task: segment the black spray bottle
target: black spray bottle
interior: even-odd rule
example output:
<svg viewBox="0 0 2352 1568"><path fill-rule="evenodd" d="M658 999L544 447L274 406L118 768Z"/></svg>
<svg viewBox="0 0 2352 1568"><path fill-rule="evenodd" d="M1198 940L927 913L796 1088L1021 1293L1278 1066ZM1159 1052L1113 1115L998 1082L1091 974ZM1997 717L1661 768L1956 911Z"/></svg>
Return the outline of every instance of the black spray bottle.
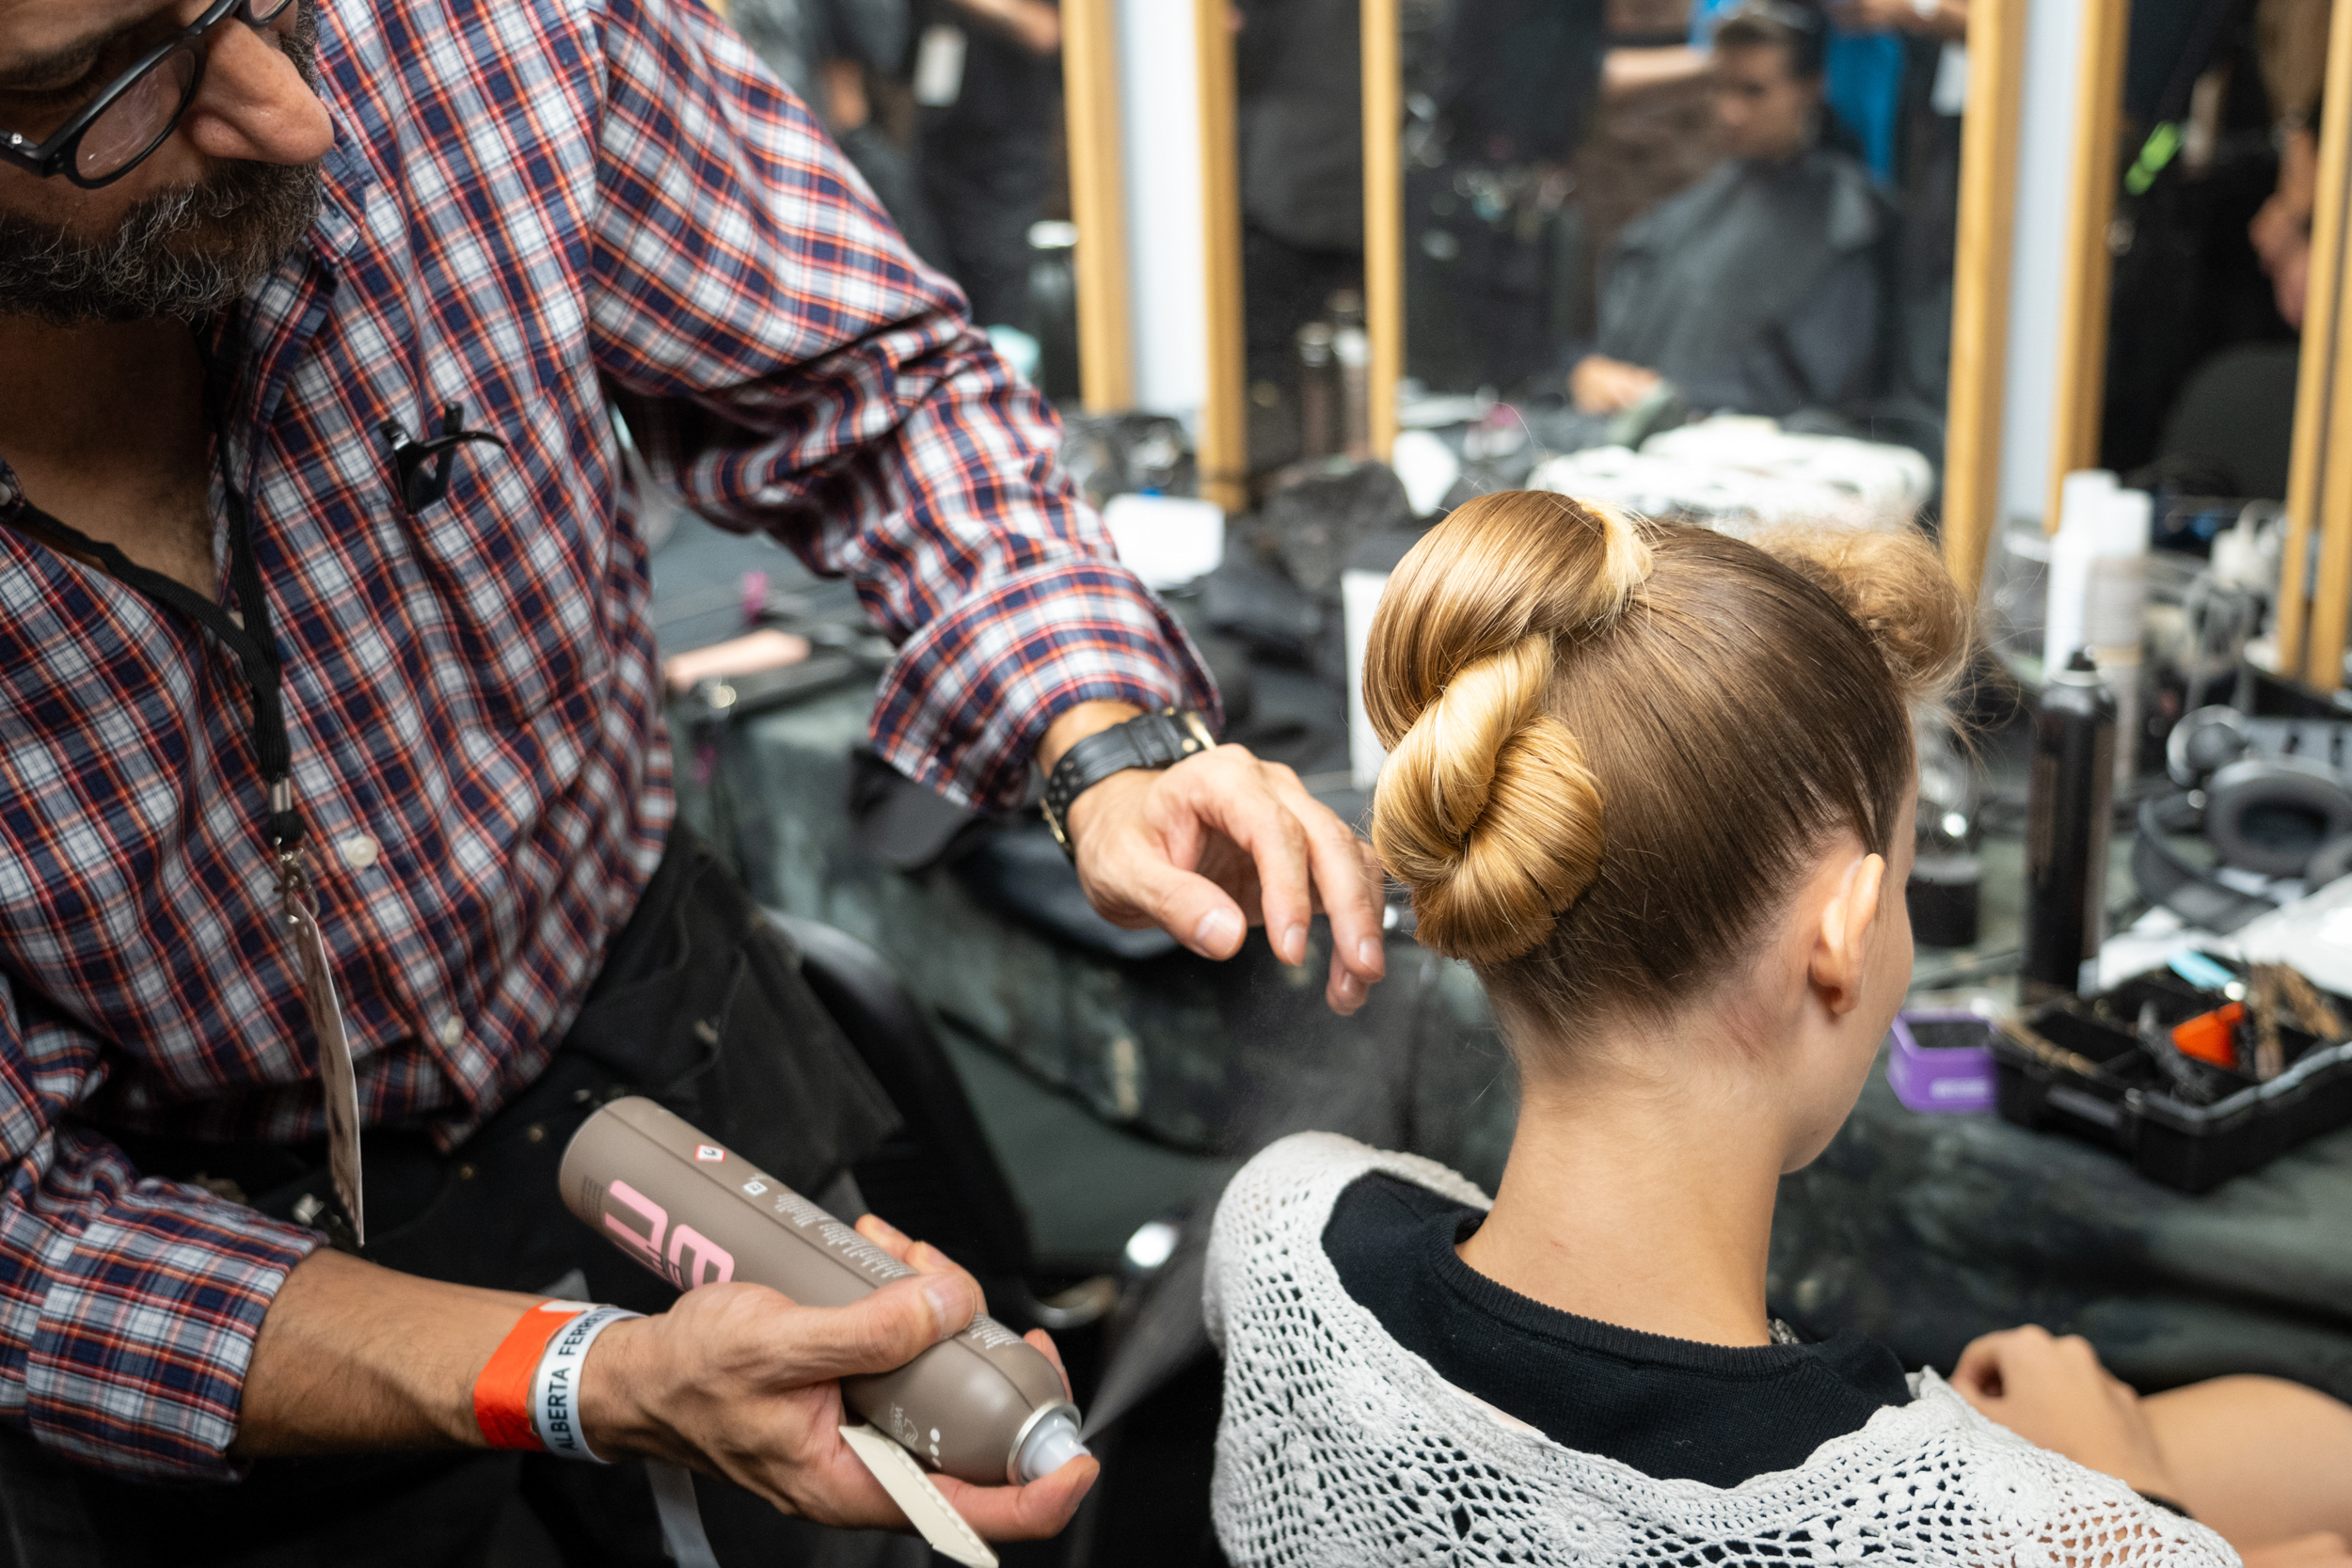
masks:
<svg viewBox="0 0 2352 1568"><path fill-rule="evenodd" d="M2106 936L2105 899L2113 799L2117 706L2087 653L2076 652L2067 667L2047 676L2035 723L2026 849L2026 896L2020 998L2028 1003L2096 990L2097 957Z"/></svg>

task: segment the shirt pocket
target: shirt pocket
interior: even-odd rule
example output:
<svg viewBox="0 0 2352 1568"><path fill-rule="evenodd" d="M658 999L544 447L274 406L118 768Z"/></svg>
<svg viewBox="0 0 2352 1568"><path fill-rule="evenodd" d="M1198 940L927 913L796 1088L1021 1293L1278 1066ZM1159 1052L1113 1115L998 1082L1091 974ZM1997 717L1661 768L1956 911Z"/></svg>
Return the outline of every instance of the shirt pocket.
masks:
<svg viewBox="0 0 2352 1568"><path fill-rule="evenodd" d="M456 449L447 499L403 521L423 594L411 613L436 649L431 677L439 700L466 726L510 733L532 726L556 706L608 679L613 663L614 548L610 485L599 482L606 466L579 460L554 398L501 399L501 413L485 416L479 402L469 402L468 427L497 433L509 447L476 442Z"/></svg>

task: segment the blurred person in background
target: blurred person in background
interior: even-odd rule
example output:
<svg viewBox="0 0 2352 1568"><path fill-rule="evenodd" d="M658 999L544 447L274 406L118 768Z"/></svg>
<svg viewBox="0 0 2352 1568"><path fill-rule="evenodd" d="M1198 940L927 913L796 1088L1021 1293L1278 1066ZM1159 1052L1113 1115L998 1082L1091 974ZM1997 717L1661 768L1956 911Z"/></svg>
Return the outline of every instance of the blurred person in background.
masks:
<svg viewBox="0 0 2352 1568"><path fill-rule="evenodd" d="M1028 328L1029 228L1040 218L1055 182L1053 162L1061 110L1061 24L1057 7L1049 0L923 0L914 71L923 191L938 225L949 272L967 293L973 321L984 327Z"/></svg>
<svg viewBox="0 0 2352 1568"><path fill-rule="evenodd" d="M1633 222L1619 239L1600 295L1597 341L1572 360L1567 388L1578 412L1602 416L1631 408L1670 382L1692 407L1779 416L1805 407L1834 407L1872 396L1884 381L1887 255L1896 228L1892 209L1859 161L1823 144L1826 24L1820 11L1791 0L1745 0L1714 29L1711 71L1724 161L1711 174Z"/></svg>
<svg viewBox="0 0 2352 1568"><path fill-rule="evenodd" d="M1883 183L1905 183L1906 111L1918 87L1933 83L1943 65L1946 45L1965 43L1969 0L1823 0L1830 26L1823 56L1824 100L1851 146ZM1698 0L1692 10L1692 44L1705 49L1722 19L1739 8L1740 0ZM1945 113L1957 114L1956 103Z"/></svg>
<svg viewBox="0 0 2352 1568"><path fill-rule="evenodd" d="M2329 30L2328 0L2263 0L2256 12L2257 48L2262 79L2275 112L2274 135L2280 162L2277 186L2249 227L2249 239L2274 288L2280 316L2299 331L2304 318L2316 182L2317 137Z"/></svg>
<svg viewBox="0 0 2352 1568"><path fill-rule="evenodd" d="M727 14L739 32L783 82L818 114L846 156L866 180L914 251L928 264L947 271L951 261L923 192L913 159L876 119L867 87L867 72L893 73L907 57L913 25L910 0L732 0Z"/></svg>

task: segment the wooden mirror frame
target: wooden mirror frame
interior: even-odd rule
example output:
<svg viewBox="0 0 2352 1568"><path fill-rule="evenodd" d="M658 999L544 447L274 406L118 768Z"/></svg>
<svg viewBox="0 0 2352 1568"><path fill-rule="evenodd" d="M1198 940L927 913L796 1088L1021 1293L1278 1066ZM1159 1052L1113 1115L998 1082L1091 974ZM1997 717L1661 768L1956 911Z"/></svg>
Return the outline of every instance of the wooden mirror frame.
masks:
<svg viewBox="0 0 2352 1568"><path fill-rule="evenodd" d="M1405 372L1403 103L1400 0L1360 0L1365 198L1364 256L1366 327L1371 350L1368 394L1370 450L1382 462L1390 460L1397 430L1398 388Z"/></svg>
<svg viewBox="0 0 2352 1568"><path fill-rule="evenodd" d="M2347 178L2352 171L2352 0L2335 0L2331 18L2308 296L2302 335L2277 632L2280 673L2326 691L2340 689L2352 598L2352 315L2347 309ZM2000 522L1998 495L1999 431L2016 176L2017 98L2026 0L1975 0L1970 19L1972 72L1990 65L1990 80L1973 74L1965 125L1946 483L1945 543L1953 576L1973 593ZM2045 527L2055 531L2063 475L2097 465L2108 342L2120 105L2130 20L2128 0L2081 0L2082 37L2070 170L2070 220L2062 282L2060 345ZM2317 575L2305 580L2314 533L2319 541Z"/></svg>
<svg viewBox="0 0 2352 1568"><path fill-rule="evenodd" d="M2352 0L2337 0L2332 8L2312 226L2312 245L2301 348L2277 629L2279 672L2330 693L2343 686L2348 603L2352 603L2352 317L2347 299L2347 180L2352 172ZM2320 537L2316 580L2305 581L2313 531Z"/></svg>
<svg viewBox="0 0 2352 1568"><path fill-rule="evenodd" d="M1972 0L1969 16L1969 81L1963 112L1947 393L1941 535L1947 565L1964 594L1974 598L1979 589L1990 542L1999 528L2000 462L2014 235L2020 96L2027 0Z"/></svg>
<svg viewBox="0 0 2352 1568"><path fill-rule="evenodd" d="M1120 413L1136 407L1134 315L1124 175L1117 0L1062 0L1065 100L1072 209L1078 238L1075 257L1082 403L1088 413ZM1194 436L1201 495L1236 513L1248 507L1247 385L1233 40L1227 0L1192 0L1200 143L1201 232L1204 257L1207 384Z"/></svg>
<svg viewBox="0 0 2352 1568"><path fill-rule="evenodd" d="M1135 381L1118 86L1118 61L1113 0L1062 0L1066 138L1072 213L1078 235L1074 255L1082 404L1089 414L1114 413L1133 406Z"/></svg>

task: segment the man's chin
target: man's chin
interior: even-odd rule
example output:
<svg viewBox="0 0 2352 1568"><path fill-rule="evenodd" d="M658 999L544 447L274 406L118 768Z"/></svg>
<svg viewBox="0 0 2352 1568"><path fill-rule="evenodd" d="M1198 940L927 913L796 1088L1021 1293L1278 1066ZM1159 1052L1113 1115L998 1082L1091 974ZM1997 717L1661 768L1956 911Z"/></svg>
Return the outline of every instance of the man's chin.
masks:
<svg viewBox="0 0 2352 1568"><path fill-rule="evenodd" d="M132 209L104 236L82 236L52 222L0 209L0 311L66 326L165 319L199 320L216 313L243 296L304 243L317 217L322 181L317 166L230 164L202 184L149 198Z"/></svg>

